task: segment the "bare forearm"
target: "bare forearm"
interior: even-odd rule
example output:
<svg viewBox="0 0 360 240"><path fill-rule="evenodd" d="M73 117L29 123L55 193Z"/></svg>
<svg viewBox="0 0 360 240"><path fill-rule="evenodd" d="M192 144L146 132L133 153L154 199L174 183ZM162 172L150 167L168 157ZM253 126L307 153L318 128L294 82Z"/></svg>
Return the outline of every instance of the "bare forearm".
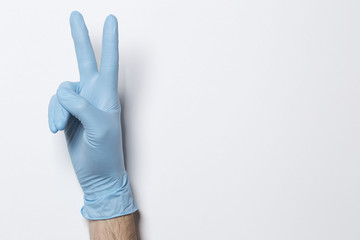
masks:
<svg viewBox="0 0 360 240"><path fill-rule="evenodd" d="M89 222L90 236L90 240L137 240L135 224L134 218L134 214L127 215L115 218L103 220L90 220Z"/></svg>

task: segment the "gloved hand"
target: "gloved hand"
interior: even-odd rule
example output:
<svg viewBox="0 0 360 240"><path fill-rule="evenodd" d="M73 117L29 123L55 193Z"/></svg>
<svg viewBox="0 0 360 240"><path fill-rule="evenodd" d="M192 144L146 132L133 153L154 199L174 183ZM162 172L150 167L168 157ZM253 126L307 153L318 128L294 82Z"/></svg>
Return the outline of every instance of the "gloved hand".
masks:
<svg viewBox="0 0 360 240"><path fill-rule="evenodd" d="M82 215L88 219L106 219L128 214L136 211L137 207L133 199L128 177L124 164L122 145L120 117L121 108L117 92L118 80L118 30L116 18L112 15L108 16L104 24L100 72L98 71L96 61L88 34L82 15L76 11L71 14L70 21L72 36L74 41L80 75L80 82L65 82L60 85L56 94L51 99L49 106L49 122L50 130L55 133L59 130L64 130L72 163L80 184L84 192L84 205L81 210Z"/></svg>

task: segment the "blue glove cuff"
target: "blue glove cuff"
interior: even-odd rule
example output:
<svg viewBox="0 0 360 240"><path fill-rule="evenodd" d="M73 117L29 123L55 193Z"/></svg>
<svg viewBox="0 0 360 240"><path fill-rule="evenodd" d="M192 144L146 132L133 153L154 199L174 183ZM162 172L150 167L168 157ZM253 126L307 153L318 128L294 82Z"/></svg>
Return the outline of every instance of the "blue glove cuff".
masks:
<svg viewBox="0 0 360 240"><path fill-rule="evenodd" d="M122 185L116 190L100 198L94 200L90 200L84 197L84 205L81 210L83 217L89 220L95 220L108 219L130 214L138 210L138 208L133 198L128 176L126 171L122 179Z"/></svg>

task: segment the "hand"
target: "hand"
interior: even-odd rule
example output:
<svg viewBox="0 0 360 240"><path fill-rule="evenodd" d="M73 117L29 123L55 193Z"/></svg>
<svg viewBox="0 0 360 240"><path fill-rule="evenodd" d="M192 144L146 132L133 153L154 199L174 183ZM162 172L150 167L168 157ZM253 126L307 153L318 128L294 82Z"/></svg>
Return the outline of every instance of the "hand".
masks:
<svg viewBox="0 0 360 240"><path fill-rule="evenodd" d="M87 29L82 16L79 12L73 11L70 18L71 31L75 46L80 76L80 82L65 82L60 85L56 94L51 99L49 106L49 122L50 130L55 133L59 130L64 130L69 152L76 175L84 192L84 205L81 211L84 217L88 219L106 219L129 214L136 211L137 207L133 199L127 174L124 165L122 145L120 116L121 108L117 92L118 80L118 29L116 17L110 14L104 23L100 72L97 68L97 65Z"/></svg>

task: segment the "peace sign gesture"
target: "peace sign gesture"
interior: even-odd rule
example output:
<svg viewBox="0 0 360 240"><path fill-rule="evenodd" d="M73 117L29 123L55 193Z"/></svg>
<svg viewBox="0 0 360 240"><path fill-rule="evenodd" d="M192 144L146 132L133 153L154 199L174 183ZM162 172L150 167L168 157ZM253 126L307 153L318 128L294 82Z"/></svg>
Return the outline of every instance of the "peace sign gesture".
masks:
<svg viewBox="0 0 360 240"><path fill-rule="evenodd" d="M96 60L84 20L79 12L73 11L70 18L71 31L74 42L80 75L80 82L65 82L60 85L56 94L51 99L49 106L49 122L50 130L55 133L59 130L65 130L65 134L71 159L80 184L84 192L84 206L82 210L83 216L88 219L106 219L131 213L137 210L137 206L133 200L127 174L124 165L122 146L120 116L120 102L117 94L118 78L118 27L116 17L110 14L104 23L100 71L98 71Z"/></svg>

